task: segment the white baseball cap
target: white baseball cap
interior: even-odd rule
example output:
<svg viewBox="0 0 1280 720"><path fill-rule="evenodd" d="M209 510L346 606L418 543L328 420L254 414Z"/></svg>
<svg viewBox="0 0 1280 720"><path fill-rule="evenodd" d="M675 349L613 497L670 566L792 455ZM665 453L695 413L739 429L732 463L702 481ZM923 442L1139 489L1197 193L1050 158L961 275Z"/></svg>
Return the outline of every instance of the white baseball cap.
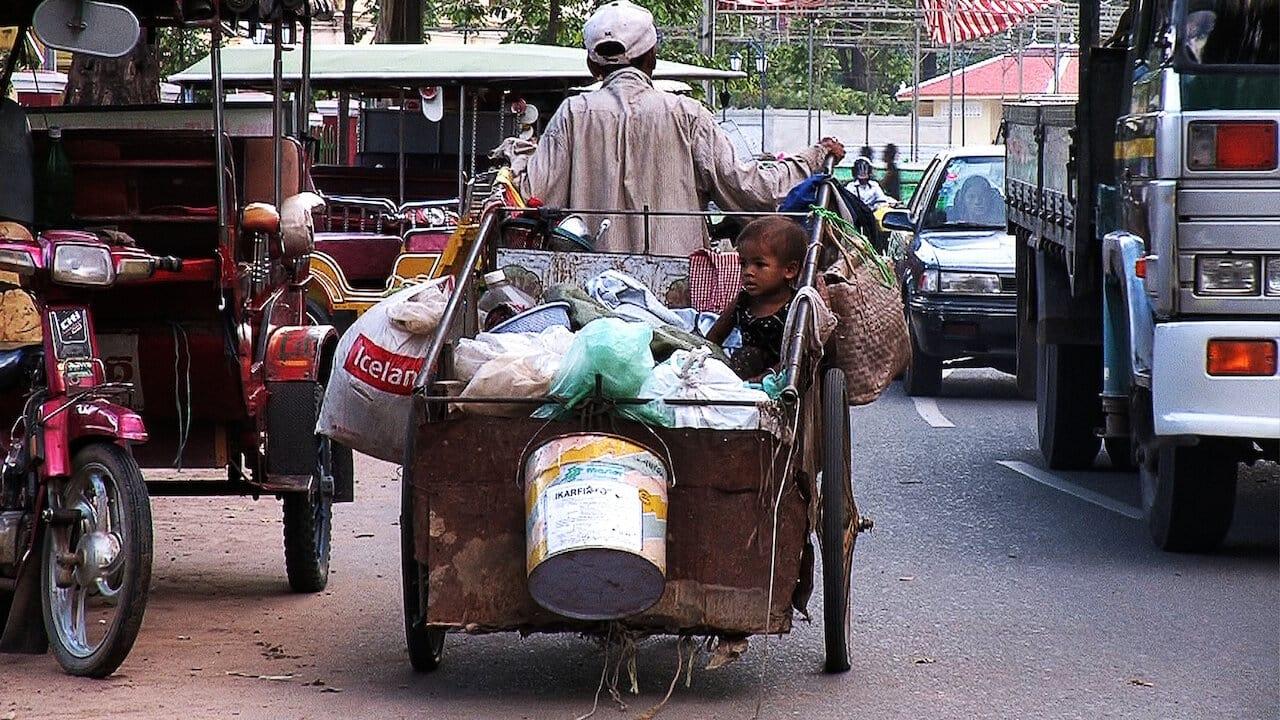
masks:
<svg viewBox="0 0 1280 720"><path fill-rule="evenodd" d="M652 15L648 10L627 0L614 0L597 8L583 27L584 43L589 59L602 66L625 65L645 54L657 45L657 34ZM609 42L620 47L621 51L608 47ZM606 54L599 52L600 45L605 45Z"/></svg>

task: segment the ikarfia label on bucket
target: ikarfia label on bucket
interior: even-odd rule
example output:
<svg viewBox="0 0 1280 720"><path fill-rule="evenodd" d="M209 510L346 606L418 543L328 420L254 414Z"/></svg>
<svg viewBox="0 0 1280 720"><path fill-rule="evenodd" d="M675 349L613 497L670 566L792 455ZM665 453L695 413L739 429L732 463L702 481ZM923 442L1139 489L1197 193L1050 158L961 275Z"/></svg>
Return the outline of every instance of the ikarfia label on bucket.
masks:
<svg viewBox="0 0 1280 720"><path fill-rule="evenodd" d="M547 545L546 552L549 557L563 550L587 547L605 547L639 553L643 546L642 521L643 506L639 491L635 486L622 482L603 480L584 480L558 483L548 489L545 498L545 516Z"/></svg>

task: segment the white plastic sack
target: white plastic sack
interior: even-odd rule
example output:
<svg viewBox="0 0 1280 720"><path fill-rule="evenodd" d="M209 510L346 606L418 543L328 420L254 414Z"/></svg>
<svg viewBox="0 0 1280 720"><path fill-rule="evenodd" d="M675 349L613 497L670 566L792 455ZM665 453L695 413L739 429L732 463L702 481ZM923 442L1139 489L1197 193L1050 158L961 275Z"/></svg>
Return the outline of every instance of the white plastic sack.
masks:
<svg viewBox="0 0 1280 720"><path fill-rule="evenodd" d="M461 398L488 397L535 398L545 397L556 374L560 368L563 355L543 350L536 350L529 352L518 351L499 355L483 364L471 379L461 393ZM508 417L528 417L537 406L529 404L458 403L458 407L467 413Z"/></svg>
<svg viewBox="0 0 1280 720"><path fill-rule="evenodd" d="M339 340L317 428L317 432L357 451L391 462L403 462L406 427L412 407L412 392L422 368L422 361L447 301L443 287L451 278L445 278L425 284L410 285L376 304L357 319Z"/></svg>
<svg viewBox="0 0 1280 720"><path fill-rule="evenodd" d="M662 303L647 286L635 278L616 270L606 270L587 282L585 289L591 297L619 315L634 321L643 321L655 326L667 325L681 326L680 317Z"/></svg>
<svg viewBox="0 0 1280 720"><path fill-rule="evenodd" d="M711 357L708 349L700 348L694 351L678 350L666 361L656 366L637 396L644 398L712 400L735 400L756 403L769 402L770 398L762 391L745 387L741 379L723 362ZM760 416L757 407L745 406L664 405L664 412L672 427L685 428L704 428L724 430L752 430L760 428Z"/></svg>
<svg viewBox="0 0 1280 720"><path fill-rule="evenodd" d="M574 335L568 328L561 326L552 326L538 333L480 333L474 338L460 338L453 346L453 368L458 380L469 383L484 364L502 355L527 354L545 352L562 358L572 343Z"/></svg>

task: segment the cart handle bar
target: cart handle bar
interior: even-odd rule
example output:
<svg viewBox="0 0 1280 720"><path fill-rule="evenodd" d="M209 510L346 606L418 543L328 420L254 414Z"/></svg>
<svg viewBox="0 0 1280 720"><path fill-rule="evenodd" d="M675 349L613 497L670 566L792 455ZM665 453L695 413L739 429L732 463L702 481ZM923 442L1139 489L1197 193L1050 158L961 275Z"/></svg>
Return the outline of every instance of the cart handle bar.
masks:
<svg viewBox="0 0 1280 720"><path fill-rule="evenodd" d="M503 206L503 210L512 213L519 213L533 211L545 211L551 213L567 215L577 214L582 215L601 215L655 217L766 217L781 216L801 219L810 217L810 212L728 211L694 211L650 210L586 209L545 206L533 207Z"/></svg>
<svg viewBox="0 0 1280 720"><path fill-rule="evenodd" d="M808 296L801 294L796 299L795 331L788 340L784 370L785 383L781 395L784 404L793 405L799 400L798 379L805 349L808 343L808 335L814 310ZM800 287L813 287L817 277L819 260L826 229L826 221L823 214L816 213L813 220L808 247L798 285ZM829 209L831 198L831 180L829 179L819 186L816 201L816 207ZM835 157L828 155L824 162L823 172L831 177L834 169Z"/></svg>

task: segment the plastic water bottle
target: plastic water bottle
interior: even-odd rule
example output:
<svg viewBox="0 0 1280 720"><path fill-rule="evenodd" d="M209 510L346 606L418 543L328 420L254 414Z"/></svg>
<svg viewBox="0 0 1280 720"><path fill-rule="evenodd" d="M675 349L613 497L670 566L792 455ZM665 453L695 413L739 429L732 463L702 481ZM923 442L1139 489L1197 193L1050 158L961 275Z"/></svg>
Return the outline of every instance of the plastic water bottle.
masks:
<svg viewBox="0 0 1280 720"><path fill-rule="evenodd" d="M62 141L62 133L59 127L51 127L48 132L48 149L45 162L36 178L36 225L42 229L67 228L72 227L72 211L74 199L74 188L71 164Z"/></svg>
<svg viewBox="0 0 1280 720"><path fill-rule="evenodd" d="M502 270L495 270L484 275L485 290L477 304L482 328L487 331L502 322L534 306L536 301L526 293L512 285Z"/></svg>

